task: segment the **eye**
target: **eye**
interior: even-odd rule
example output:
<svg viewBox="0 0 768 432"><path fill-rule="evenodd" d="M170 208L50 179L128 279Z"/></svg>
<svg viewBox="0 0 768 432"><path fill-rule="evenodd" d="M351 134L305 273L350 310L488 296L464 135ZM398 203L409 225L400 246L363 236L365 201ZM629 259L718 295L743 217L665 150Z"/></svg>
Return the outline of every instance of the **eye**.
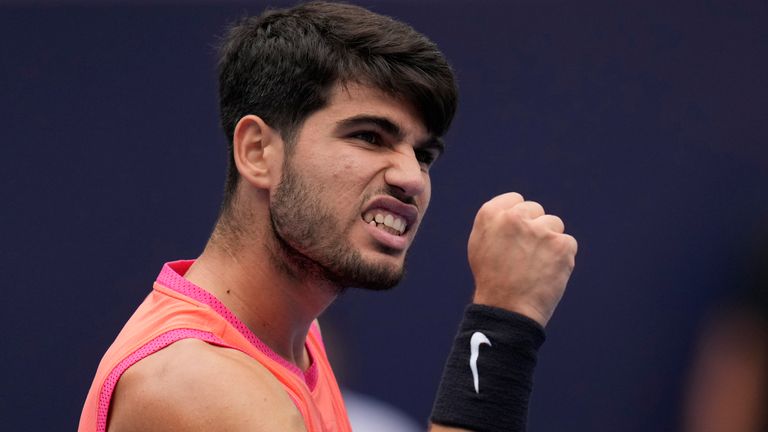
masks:
<svg viewBox="0 0 768 432"><path fill-rule="evenodd" d="M436 160L437 156L434 152L429 150L423 149L416 149L415 152L416 158L419 163L424 165L427 167L431 166L434 161Z"/></svg>
<svg viewBox="0 0 768 432"><path fill-rule="evenodd" d="M370 131L361 131L351 134L350 137L352 138L367 142L367 143L375 145L381 145L382 141L380 136L378 133Z"/></svg>

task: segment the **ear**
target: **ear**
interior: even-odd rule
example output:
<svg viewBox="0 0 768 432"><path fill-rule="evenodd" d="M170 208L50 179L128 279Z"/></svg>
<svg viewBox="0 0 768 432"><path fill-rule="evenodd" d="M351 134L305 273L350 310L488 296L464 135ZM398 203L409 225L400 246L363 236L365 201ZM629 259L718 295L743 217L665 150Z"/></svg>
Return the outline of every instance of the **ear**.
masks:
<svg viewBox="0 0 768 432"><path fill-rule="evenodd" d="M260 189L271 189L280 179L283 156L283 144L280 134L264 122L258 115L248 115L241 118L235 128L233 138L233 156L235 164L242 180Z"/></svg>

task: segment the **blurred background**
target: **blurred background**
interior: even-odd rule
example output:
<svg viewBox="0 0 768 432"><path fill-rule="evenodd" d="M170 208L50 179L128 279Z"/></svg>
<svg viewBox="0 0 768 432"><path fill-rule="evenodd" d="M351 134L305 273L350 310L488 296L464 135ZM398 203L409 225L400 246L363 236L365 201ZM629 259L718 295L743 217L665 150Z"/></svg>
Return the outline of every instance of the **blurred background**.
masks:
<svg viewBox="0 0 768 432"><path fill-rule="evenodd" d="M428 417L444 360L473 286L466 258L466 242L477 207L494 195L513 190L542 203L549 212L560 215L580 244L577 266L541 351L530 410L529 431L758 431L766 410L766 299L764 278L747 276L766 266L764 250L768 220L768 3L760 1L723 2L495 1L355 1L411 24L440 45L458 74L461 102L444 157L433 167L433 202L410 257L407 279L389 293L348 292L321 318L343 387L388 403L423 425ZM225 137L218 127L214 46L229 21L286 3L207 1L0 1L0 222L3 229L0 252L2 349L0 407L4 431L73 430L100 357L145 295L164 262L198 256L214 223L224 182ZM714 395L745 397L729 411Z"/></svg>

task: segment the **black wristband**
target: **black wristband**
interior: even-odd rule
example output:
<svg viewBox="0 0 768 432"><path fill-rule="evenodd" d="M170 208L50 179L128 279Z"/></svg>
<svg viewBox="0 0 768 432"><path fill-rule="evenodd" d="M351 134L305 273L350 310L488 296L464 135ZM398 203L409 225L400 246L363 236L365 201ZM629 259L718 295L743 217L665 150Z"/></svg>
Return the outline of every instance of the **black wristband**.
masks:
<svg viewBox="0 0 768 432"><path fill-rule="evenodd" d="M482 305L472 304L467 307L452 349L446 363L431 416L432 423L484 432L521 432L526 430L529 397L532 389L532 381L538 350L545 338L543 327L528 317L502 309Z"/></svg>

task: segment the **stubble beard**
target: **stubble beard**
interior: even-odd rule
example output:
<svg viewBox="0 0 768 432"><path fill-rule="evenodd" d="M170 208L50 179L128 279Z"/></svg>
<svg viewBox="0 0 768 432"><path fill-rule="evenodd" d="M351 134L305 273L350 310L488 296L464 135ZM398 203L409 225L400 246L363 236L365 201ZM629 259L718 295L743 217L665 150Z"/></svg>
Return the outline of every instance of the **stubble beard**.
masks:
<svg viewBox="0 0 768 432"><path fill-rule="evenodd" d="M386 290L398 285L404 274L404 265L396 266L367 261L349 241L349 232L355 223L344 225L340 223L331 210L324 206L321 199L321 187L311 185L303 179L293 167L289 155L283 167L283 175L270 203L271 230L278 250L273 252L273 260L284 272L297 279L320 283L328 283L340 291L352 286L371 290Z"/></svg>

